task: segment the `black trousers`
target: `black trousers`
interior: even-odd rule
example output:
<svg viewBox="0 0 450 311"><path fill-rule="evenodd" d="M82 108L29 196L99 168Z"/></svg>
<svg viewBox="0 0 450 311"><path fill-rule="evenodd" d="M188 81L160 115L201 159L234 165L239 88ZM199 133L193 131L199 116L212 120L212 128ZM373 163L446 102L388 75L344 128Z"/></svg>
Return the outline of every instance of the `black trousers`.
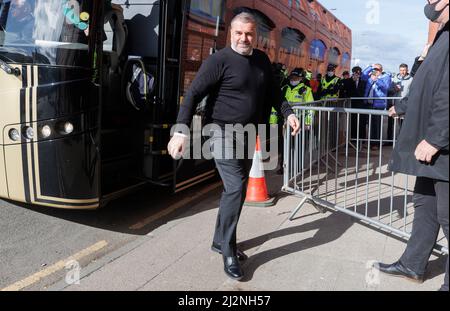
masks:
<svg viewBox="0 0 450 311"><path fill-rule="evenodd" d="M352 114L351 117L351 138L352 140L361 139L367 139L367 135L366 128L368 121L368 116L363 114L359 115L359 137L358 134L358 115L356 114ZM363 142L360 142L360 146L361 144Z"/></svg>
<svg viewBox="0 0 450 311"><path fill-rule="evenodd" d="M405 251L400 260L405 266L419 274L424 274L428 263L429 258L432 252L438 236L440 227L442 227L444 233L447 240L447 248L448 246L449 222L449 182L441 181L423 177L418 177L415 186L413 199L415 210L413 225L412 234ZM445 280L443 289L449 290L449 278L448 273L449 263L447 257Z"/></svg>
<svg viewBox="0 0 450 311"><path fill-rule="evenodd" d="M227 257L236 256L237 246L237 227L246 195L248 178L252 163L252 159L249 159L249 154L245 152L244 158L237 158L235 152L238 144L242 148L247 149L248 144L245 137L244 141L240 140L235 137L231 138L225 138L224 134L219 131L215 131L212 136L211 143L211 149L216 165L218 171L222 180L224 188L221 198L216 223L213 242L221 246L222 254Z"/></svg>
<svg viewBox="0 0 450 311"><path fill-rule="evenodd" d="M371 126L370 130L371 132L371 145L378 145L380 144L381 124L384 119L382 116L376 115L372 115L371 120ZM385 110L383 109L373 108L375 109L373 110ZM384 140L387 137L383 137Z"/></svg>

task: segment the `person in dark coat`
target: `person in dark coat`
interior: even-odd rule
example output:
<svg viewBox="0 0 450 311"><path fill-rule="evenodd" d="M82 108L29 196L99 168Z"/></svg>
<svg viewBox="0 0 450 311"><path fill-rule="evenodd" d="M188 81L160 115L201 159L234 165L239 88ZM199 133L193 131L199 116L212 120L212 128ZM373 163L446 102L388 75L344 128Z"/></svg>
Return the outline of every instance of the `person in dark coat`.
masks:
<svg viewBox="0 0 450 311"><path fill-rule="evenodd" d="M353 86L352 83L353 82L348 71L346 71L343 73L343 77L341 81L341 88L339 93L339 97L343 99L350 98Z"/></svg>
<svg viewBox="0 0 450 311"><path fill-rule="evenodd" d="M441 226L448 243L449 225L449 80L449 0L439 0L426 5L425 11L428 18L443 25L436 39L427 56L417 72L411 86L409 95L390 110L390 116L405 115L405 119L389 165L391 171L417 176L413 198L415 209L412 232L405 251L398 262L389 265L380 263L378 267L380 271L392 275L401 276L421 283ZM447 257L445 280L440 290L449 291L449 282L448 271L449 263Z"/></svg>
<svg viewBox="0 0 450 311"><path fill-rule="evenodd" d="M362 67L357 66L352 69L352 76L350 80L349 91L349 97L352 97L351 104L351 108L356 109L368 109L370 108L363 99L356 99L359 98L363 98L365 94L366 86L367 82L362 79ZM351 136L352 140L359 139L367 139L366 126L368 122L368 117L364 114L359 114L359 137L358 134L358 114L352 114L351 119ZM360 141L360 146L362 146L361 143Z"/></svg>

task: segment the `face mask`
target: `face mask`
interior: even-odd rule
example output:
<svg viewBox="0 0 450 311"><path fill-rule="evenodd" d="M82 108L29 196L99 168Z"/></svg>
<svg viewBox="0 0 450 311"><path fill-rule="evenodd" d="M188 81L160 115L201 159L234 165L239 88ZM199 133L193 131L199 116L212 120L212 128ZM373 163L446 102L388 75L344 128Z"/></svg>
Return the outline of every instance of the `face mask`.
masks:
<svg viewBox="0 0 450 311"><path fill-rule="evenodd" d="M441 11L436 11L436 7L439 3L439 1L433 4L426 4L425 8L424 9L425 16L431 21L433 22L437 20L446 8L448 5L444 7Z"/></svg>
<svg viewBox="0 0 450 311"><path fill-rule="evenodd" d="M296 86L300 84L300 81L295 81L291 80L290 83L292 86Z"/></svg>
<svg viewBox="0 0 450 311"><path fill-rule="evenodd" d="M334 72L330 71L326 74L330 77L334 76Z"/></svg>

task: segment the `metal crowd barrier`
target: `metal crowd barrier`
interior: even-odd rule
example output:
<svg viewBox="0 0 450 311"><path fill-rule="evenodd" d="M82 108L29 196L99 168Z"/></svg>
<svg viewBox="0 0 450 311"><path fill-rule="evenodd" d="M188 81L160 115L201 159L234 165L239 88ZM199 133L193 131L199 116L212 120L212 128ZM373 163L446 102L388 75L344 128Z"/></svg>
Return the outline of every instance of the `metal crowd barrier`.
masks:
<svg viewBox="0 0 450 311"><path fill-rule="evenodd" d="M306 202L310 203L323 213L328 209L344 213L372 226L405 239L409 239L411 234L414 211L412 199L415 177L394 173L388 170L391 153L396 142L402 120L389 118L388 111L347 108L356 100L369 100L360 98L356 99L330 100L311 103L309 106L292 106L301 123L301 131L295 137L291 137L291 128L285 129L284 146L284 172L283 191L300 197L301 201L288 219L292 220ZM448 254L448 248L438 243L444 239L442 235L435 248L439 251ZM388 122L392 122L391 137L387 137ZM398 100L398 98L386 98L390 100Z"/></svg>

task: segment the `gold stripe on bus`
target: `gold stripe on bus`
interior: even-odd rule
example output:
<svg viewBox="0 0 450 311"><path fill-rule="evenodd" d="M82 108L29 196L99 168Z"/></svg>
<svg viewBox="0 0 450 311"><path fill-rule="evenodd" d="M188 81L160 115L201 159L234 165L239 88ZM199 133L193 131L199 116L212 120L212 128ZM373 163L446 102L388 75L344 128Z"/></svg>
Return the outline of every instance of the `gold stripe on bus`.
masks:
<svg viewBox="0 0 450 311"><path fill-rule="evenodd" d="M32 126L33 121L30 117L32 106L32 100L30 100L30 94L32 97L32 92L33 90L31 76L32 70L32 66L27 66L27 86L25 94L25 126ZM32 143L26 143L28 171L28 180L30 199L30 203L35 203L34 199L35 197L33 184L33 180L32 153L31 154L32 148ZM23 181L26 182L28 181Z"/></svg>
<svg viewBox="0 0 450 311"><path fill-rule="evenodd" d="M31 146L33 149L33 157L32 161L34 162L34 170L32 175L30 175L30 180L34 181L30 187L32 187L34 196L32 196L32 201L34 198L39 199L40 191L39 163L38 156L38 143L34 142ZM33 72L32 100L31 107L32 105L32 121L33 130L35 134L35 137L38 137L37 116L37 98L38 76L38 66L33 66L32 70ZM32 154L30 149L29 156ZM34 193L35 189L37 193Z"/></svg>
<svg viewBox="0 0 450 311"><path fill-rule="evenodd" d="M39 201L37 204L41 206L56 207L54 208L65 209L88 210L96 209L99 207L99 203L95 204L87 205L68 205L49 203Z"/></svg>
<svg viewBox="0 0 450 311"><path fill-rule="evenodd" d="M31 143L27 143L27 147L26 145L27 151L28 170L29 174L28 177L29 185L30 199L30 203L35 203L35 199L34 201L35 196L33 182L33 171L32 162L33 160L31 155L32 147L33 144Z"/></svg>
<svg viewBox="0 0 450 311"><path fill-rule="evenodd" d="M56 202L67 203L71 203L80 204L85 203L89 204L90 203L98 203L99 201L99 199L98 198L90 199L66 199L57 197L45 196L40 195L39 194L38 199L51 201Z"/></svg>
<svg viewBox="0 0 450 311"><path fill-rule="evenodd" d="M32 173L30 176L30 196L33 203L36 203L34 199L37 199L37 193L36 193L38 186L36 178L38 174L39 170L39 163L36 159L38 147L38 143L33 140L33 142L30 146L29 152L28 154L31 159L34 163L34 172L32 166L29 167L32 169ZM38 66L32 66L30 72L33 71L33 79L31 89L31 101L30 105L32 108L32 114L31 118L32 118L30 126L32 126L36 138L38 137L37 118L37 102L38 70ZM33 155L33 157L30 156Z"/></svg>

